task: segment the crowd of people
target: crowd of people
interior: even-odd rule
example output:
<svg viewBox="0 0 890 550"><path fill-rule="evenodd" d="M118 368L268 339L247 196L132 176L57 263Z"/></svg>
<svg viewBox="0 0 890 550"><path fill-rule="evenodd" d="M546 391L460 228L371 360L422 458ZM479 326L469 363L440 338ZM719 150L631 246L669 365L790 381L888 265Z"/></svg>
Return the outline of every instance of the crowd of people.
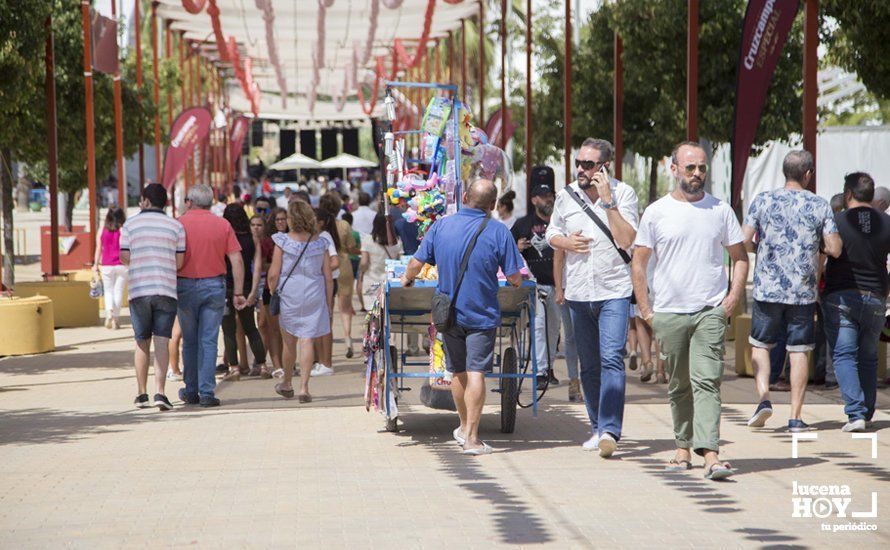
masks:
<svg viewBox="0 0 890 550"><path fill-rule="evenodd" d="M339 312L348 357L355 355L352 332L355 296L363 309L372 305L386 277L385 260L412 255L401 284L410 287L426 263L438 266L438 293L447 296L454 310L443 338L460 424L452 434L467 455L487 454L493 450L479 437L479 421L485 398L485 373L492 368L498 313L498 271L516 286L526 265L535 281L539 311L533 328L541 383L557 383L553 368L559 343L566 359L570 400L584 403L592 431L582 447L608 459L618 448L623 428L627 360L630 370L640 369L640 381L667 385L677 450L666 469L690 470L694 453L703 457L707 479L724 479L735 472L719 455L724 339L729 318L745 298L749 252L755 252L751 344L758 404L747 425L762 428L773 413L769 392L776 391L786 352L791 403L788 431L811 430L802 415L809 373L809 353L823 348L816 377L829 384L837 377L848 420L843 431L865 431L874 414L877 384L877 344L885 320L890 244L889 192L862 171L847 175L843 194L828 202L806 190L816 171L812 154L792 150L782 164L786 186L757 195L740 223L731 207L706 192L707 152L696 142L681 142L670 154L674 189L640 213L635 189L609 175L615 150L606 139L585 139L576 157L577 180L557 193L545 184L530 189L531 213L513 218L513 195L500 196L493 181L474 177L464 189L463 209L434 223L421 241L415 224L395 215L396 244L391 244L385 217L371 206L373 197L361 190L353 197L334 188L315 197L303 189L286 190L283 204L271 197L219 197L215 208L212 189L202 184L189 188L185 212L176 220L165 213L167 193L159 184L147 185L140 199L141 212L126 221L123 210L110 208L100 237L94 267L104 282L107 327L118 328L123 286L129 278L129 305L136 341L137 407L173 408L164 391L166 379L185 379L178 397L186 404L217 407L216 374L233 383L243 376L278 378L273 391L285 398L311 402L310 377L333 374L332 342L335 312ZM156 394L148 399L147 383L151 341L155 346ZM216 365L220 329L224 340L223 365ZM420 342L413 340L408 353L419 352ZM248 346L255 363L246 365Z"/></svg>

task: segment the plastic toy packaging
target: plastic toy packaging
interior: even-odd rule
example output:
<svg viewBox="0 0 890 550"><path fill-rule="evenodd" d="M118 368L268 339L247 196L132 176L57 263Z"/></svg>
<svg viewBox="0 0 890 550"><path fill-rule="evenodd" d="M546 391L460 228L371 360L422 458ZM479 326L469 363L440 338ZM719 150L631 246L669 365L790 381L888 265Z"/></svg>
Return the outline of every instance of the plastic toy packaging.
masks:
<svg viewBox="0 0 890 550"><path fill-rule="evenodd" d="M421 126L421 130L438 138L442 136L451 113L451 99L443 96L437 96L431 98L425 110Z"/></svg>
<svg viewBox="0 0 890 550"><path fill-rule="evenodd" d="M444 158L444 152L441 146L442 139L440 137L430 134L424 136L422 147L422 157L425 163L430 164L433 171L437 170L441 165Z"/></svg>

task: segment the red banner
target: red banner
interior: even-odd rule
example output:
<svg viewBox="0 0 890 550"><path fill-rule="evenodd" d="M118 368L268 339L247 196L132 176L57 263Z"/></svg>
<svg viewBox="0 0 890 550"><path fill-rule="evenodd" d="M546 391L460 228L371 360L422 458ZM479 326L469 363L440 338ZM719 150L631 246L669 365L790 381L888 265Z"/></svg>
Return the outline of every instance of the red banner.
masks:
<svg viewBox="0 0 890 550"><path fill-rule="evenodd" d="M167 148L164 160L164 164L162 184L166 189L170 190L196 146L203 142L208 135L211 125L212 116L209 110L203 107L195 107L186 110L177 117L172 126L170 144Z"/></svg>
<svg viewBox="0 0 890 550"><path fill-rule="evenodd" d="M92 29L93 63L93 67L96 71L108 74L116 74L119 68L117 36L117 25L115 21L99 14L93 11Z"/></svg>
<svg viewBox="0 0 890 550"><path fill-rule="evenodd" d="M501 148L501 140L500 135L503 130L506 136L503 142L506 144L513 136L515 132L515 127L510 120L509 111L507 111L506 116L502 118L503 109L500 109L491 115L485 127L485 132L488 138L488 143Z"/></svg>
<svg viewBox="0 0 890 550"><path fill-rule="evenodd" d="M230 154L232 173L236 173L235 170L236 163L241 153L244 140L247 134L249 126L249 119L243 115L239 115L233 120L230 138Z"/></svg>
<svg viewBox="0 0 890 550"><path fill-rule="evenodd" d="M766 98L766 94L783 47L799 7L799 0L749 0L747 7L737 69L737 81L734 116L734 129L732 143L732 203L735 208L739 205L746 167Z"/></svg>

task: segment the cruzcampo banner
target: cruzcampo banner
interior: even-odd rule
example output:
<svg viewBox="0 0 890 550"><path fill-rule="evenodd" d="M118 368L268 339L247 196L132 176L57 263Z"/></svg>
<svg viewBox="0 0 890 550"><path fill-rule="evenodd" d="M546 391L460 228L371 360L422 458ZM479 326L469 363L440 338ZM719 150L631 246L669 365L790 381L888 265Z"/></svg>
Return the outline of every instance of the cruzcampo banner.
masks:
<svg viewBox="0 0 890 550"><path fill-rule="evenodd" d="M799 0L748 0L737 70L737 78L732 145L732 203L735 208L739 206L746 167L766 98L766 94L783 47L799 7Z"/></svg>
<svg viewBox="0 0 890 550"><path fill-rule="evenodd" d="M241 154L244 140L247 134L249 126L249 119L243 115L236 117L232 125L230 140L230 152L231 168L233 175L235 172L236 163Z"/></svg>
<svg viewBox="0 0 890 550"><path fill-rule="evenodd" d="M209 110L203 107L192 107L181 113L175 120L171 130L170 143L165 153L162 184L166 189L170 190L179 174L186 164L188 158L199 144L203 142L208 135L210 129L212 116Z"/></svg>

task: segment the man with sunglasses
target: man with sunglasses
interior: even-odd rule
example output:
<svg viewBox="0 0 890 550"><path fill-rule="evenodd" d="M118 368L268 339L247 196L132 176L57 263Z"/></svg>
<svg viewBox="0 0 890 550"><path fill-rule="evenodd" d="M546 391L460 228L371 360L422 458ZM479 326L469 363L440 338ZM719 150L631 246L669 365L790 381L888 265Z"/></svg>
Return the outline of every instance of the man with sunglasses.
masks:
<svg viewBox="0 0 890 550"><path fill-rule="evenodd" d="M760 403L747 424L753 428L763 427L773 411L769 398L770 350L777 344L777 335L784 333L786 349L790 359L791 411L788 428L792 433L806 431L810 427L800 418L809 374L808 352L814 350L816 345L815 314L820 266L820 243L824 242L824 253L836 258L842 252L842 244L829 202L806 189L814 174L815 164L813 157L808 151L790 151L783 160L784 187L759 193L752 201L744 221L743 232L746 243L753 243L757 237L757 260L754 272L752 326L749 341L752 347L752 361L755 373L755 385Z"/></svg>
<svg viewBox="0 0 890 550"><path fill-rule="evenodd" d="M677 450L666 471L681 471L692 469L691 450L705 458L705 478L714 480L727 478L735 472L730 465L719 460L719 430L721 406L720 386L723 369L724 338L727 321L743 293L748 269L748 261L739 224L730 206L705 192L704 185L708 167L706 153L698 142L687 141L676 146L671 155L671 172L676 182L674 190L648 207L642 217L636 238L633 262L633 282L640 318L652 325L669 373L669 395ZM728 281L724 265L724 250L728 251L733 262L732 287L727 294ZM647 282L646 267L653 253L657 259L653 280ZM656 302L650 308L648 288L651 284Z"/></svg>
<svg viewBox="0 0 890 550"><path fill-rule="evenodd" d="M549 245L566 252L564 298L570 309L580 364L580 378L593 435L581 446L586 450L598 450L601 457L606 458L613 454L621 437L625 390L624 351L629 319L630 297L633 291L630 274L628 250L634 241L637 224L637 197L633 188L609 176L607 171L615 153L612 144L605 140L589 138L583 142L576 159L577 180L557 195L546 236Z"/></svg>

